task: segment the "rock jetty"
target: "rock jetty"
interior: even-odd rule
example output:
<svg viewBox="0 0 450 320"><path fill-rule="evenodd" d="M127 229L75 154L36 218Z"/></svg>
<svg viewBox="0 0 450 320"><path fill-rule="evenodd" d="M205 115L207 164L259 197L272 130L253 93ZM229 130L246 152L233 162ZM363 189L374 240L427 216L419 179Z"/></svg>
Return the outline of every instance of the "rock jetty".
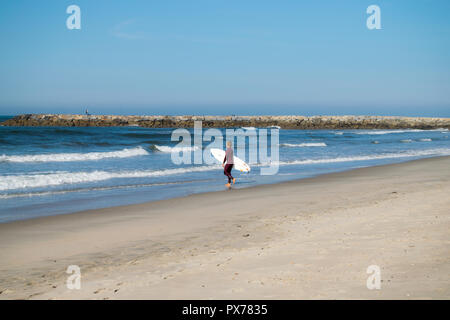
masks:
<svg viewBox="0 0 450 320"><path fill-rule="evenodd" d="M82 127L138 126L152 128L188 128L193 127L195 121L202 121L203 128L263 127L278 126L284 129L408 129L428 129L445 128L450 129L450 118L405 117L389 116L313 116L309 117L292 115L293 116L130 116L108 115L68 115L46 114L24 114L5 121L0 124L4 126L47 126Z"/></svg>

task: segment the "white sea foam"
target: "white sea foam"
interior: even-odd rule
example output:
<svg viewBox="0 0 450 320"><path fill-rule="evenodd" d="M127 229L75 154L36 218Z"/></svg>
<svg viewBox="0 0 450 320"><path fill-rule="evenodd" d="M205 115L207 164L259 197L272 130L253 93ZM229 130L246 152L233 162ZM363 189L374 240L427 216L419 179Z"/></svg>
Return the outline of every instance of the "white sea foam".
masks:
<svg viewBox="0 0 450 320"><path fill-rule="evenodd" d="M56 172L45 174L31 174L2 176L0 180L0 191L64 185L95 182L119 178L140 178L165 176L195 172L201 172L221 169L221 165L213 165L211 166L197 166L160 170L145 170L125 171L111 172L98 170L90 172ZM278 162L279 165L303 165L325 163L332 163L362 161L413 157L436 156L450 155L450 148L442 148L440 149L435 149L400 152L401 153L387 153L375 155L368 155L345 157L283 161ZM257 167L269 165L267 164L258 164Z"/></svg>
<svg viewBox="0 0 450 320"><path fill-rule="evenodd" d="M419 141L425 142L429 142L433 140L429 138L425 138L423 139L419 139Z"/></svg>
<svg viewBox="0 0 450 320"><path fill-rule="evenodd" d="M415 129L395 130L370 130L357 132L353 132L353 133L361 135L380 135L398 133L404 133L423 132L445 131L448 131L448 129L438 128L440 129L431 129L427 130L421 129Z"/></svg>
<svg viewBox="0 0 450 320"><path fill-rule="evenodd" d="M166 153L176 152L180 152L182 151L184 152L188 152L197 150L201 149L197 146L182 147L178 147L162 146L156 145L154 146L158 151Z"/></svg>
<svg viewBox="0 0 450 320"><path fill-rule="evenodd" d="M98 160L108 158L125 158L144 155L148 155L149 154L146 150L141 147L135 147L137 148L125 149L117 151L101 152L73 153L59 153L47 154L25 155L0 155L0 162L4 161L7 162L66 162L83 161Z"/></svg>
<svg viewBox="0 0 450 320"><path fill-rule="evenodd" d="M196 172L221 169L221 166L217 165L211 166L200 166L184 168L179 168L160 170L125 171L111 172L98 170L90 172L56 172L49 174L17 175L3 176L0 180L0 191L30 188L53 186L72 184L95 182L118 178L135 178L156 177L180 174L192 172Z"/></svg>
<svg viewBox="0 0 450 320"><path fill-rule="evenodd" d="M242 129L247 130L256 130L256 128L254 127L242 127Z"/></svg>
<svg viewBox="0 0 450 320"><path fill-rule="evenodd" d="M281 146L288 147L325 147L327 146L326 143L321 142L319 143L307 143L293 144L285 143L281 144Z"/></svg>
<svg viewBox="0 0 450 320"><path fill-rule="evenodd" d="M400 142L405 143L410 143L413 141L410 139L402 139L404 140L400 140Z"/></svg>
<svg viewBox="0 0 450 320"><path fill-rule="evenodd" d="M450 155L450 148L444 148L440 149L432 149L426 150L410 151L399 153L389 153L374 155L359 156L347 157L343 157L319 159L311 159L288 161L281 161L277 163L280 165L299 165L308 164L331 163L347 162L358 161L377 160L384 159L405 158L410 157L435 156Z"/></svg>

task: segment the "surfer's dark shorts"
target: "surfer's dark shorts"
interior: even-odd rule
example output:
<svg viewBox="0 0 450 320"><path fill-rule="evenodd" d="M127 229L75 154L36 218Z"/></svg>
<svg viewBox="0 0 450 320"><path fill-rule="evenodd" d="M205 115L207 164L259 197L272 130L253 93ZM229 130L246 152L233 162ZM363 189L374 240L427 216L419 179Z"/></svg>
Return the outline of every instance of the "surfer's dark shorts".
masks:
<svg viewBox="0 0 450 320"><path fill-rule="evenodd" d="M226 164L224 168L224 174L230 179L232 179L233 178L231 174L231 171L233 167L233 164Z"/></svg>

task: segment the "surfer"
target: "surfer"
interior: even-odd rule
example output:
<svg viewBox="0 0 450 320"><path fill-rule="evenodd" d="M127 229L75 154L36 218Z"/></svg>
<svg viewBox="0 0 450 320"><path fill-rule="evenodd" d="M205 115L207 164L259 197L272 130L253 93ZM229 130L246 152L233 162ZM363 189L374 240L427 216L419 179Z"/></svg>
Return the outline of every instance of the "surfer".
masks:
<svg viewBox="0 0 450 320"><path fill-rule="evenodd" d="M231 141L227 141L226 145L227 147L225 154L225 155L222 166L224 167L224 173L228 178L228 183L225 185L229 188L231 185L232 181L234 185L236 180L231 174L231 171L233 167L234 163L234 159L233 150L231 147L232 146ZM226 161L226 166L225 164Z"/></svg>

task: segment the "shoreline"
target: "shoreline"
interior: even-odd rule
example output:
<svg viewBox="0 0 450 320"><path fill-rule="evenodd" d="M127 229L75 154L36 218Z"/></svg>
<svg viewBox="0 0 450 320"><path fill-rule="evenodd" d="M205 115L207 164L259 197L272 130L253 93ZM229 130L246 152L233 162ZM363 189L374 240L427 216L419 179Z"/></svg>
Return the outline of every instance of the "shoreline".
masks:
<svg viewBox="0 0 450 320"><path fill-rule="evenodd" d="M449 219L447 194L450 189L449 156L414 160L393 164L361 168L273 184L261 185L237 190L202 193L164 200L4 223L0 225L0 299L23 298L52 299L134 299L176 299L245 298L249 299L346 298L450 298L448 236ZM368 290L365 286L365 267L380 263L383 274L388 273L384 286L391 286L391 290ZM66 267L73 264L80 265L83 275L82 291L65 289ZM340 280L334 279L331 274L342 275ZM415 233L406 232L405 228L414 229ZM371 224L384 227L372 229ZM415 277L418 283L409 282ZM377 260L376 251L382 257Z"/></svg>
<svg viewBox="0 0 450 320"><path fill-rule="evenodd" d="M185 195L159 199L135 203L119 205L89 209L57 214L33 217L10 221L0 222L0 227L5 224L9 224L23 222L25 223L29 221L70 215L84 214L90 214L100 210L117 209L126 209L129 207L147 205L161 201L171 201L184 199L192 196L199 195L216 194L230 191L234 192L238 192L241 190L263 187L268 187L292 183L298 183L304 180L316 179L325 176L349 172L357 170L395 165L400 165L406 163L417 161L450 157L450 156L433 156L423 158L385 164L380 164L347 169L347 168L337 171L317 174L310 177L300 178L295 178L291 180L269 183L263 183L261 184L229 190L207 191L202 191Z"/></svg>
<svg viewBox="0 0 450 320"><path fill-rule="evenodd" d="M264 128L274 126L284 129L390 129L450 129L450 118L422 117L378 116L349 115L343 116L304 116L298 115L276 116L265 115L255 116L216 116L212 115L198 116L187 115L179 116L160 116L156 115L142 116L96 115L42 114L22 114L0 123L3 126L29 126L34 127L38 126L61 127L115 127L128 126L150 128L194 128L194 121L202 121L203 128L225 128L258 127Z"/></svg>

